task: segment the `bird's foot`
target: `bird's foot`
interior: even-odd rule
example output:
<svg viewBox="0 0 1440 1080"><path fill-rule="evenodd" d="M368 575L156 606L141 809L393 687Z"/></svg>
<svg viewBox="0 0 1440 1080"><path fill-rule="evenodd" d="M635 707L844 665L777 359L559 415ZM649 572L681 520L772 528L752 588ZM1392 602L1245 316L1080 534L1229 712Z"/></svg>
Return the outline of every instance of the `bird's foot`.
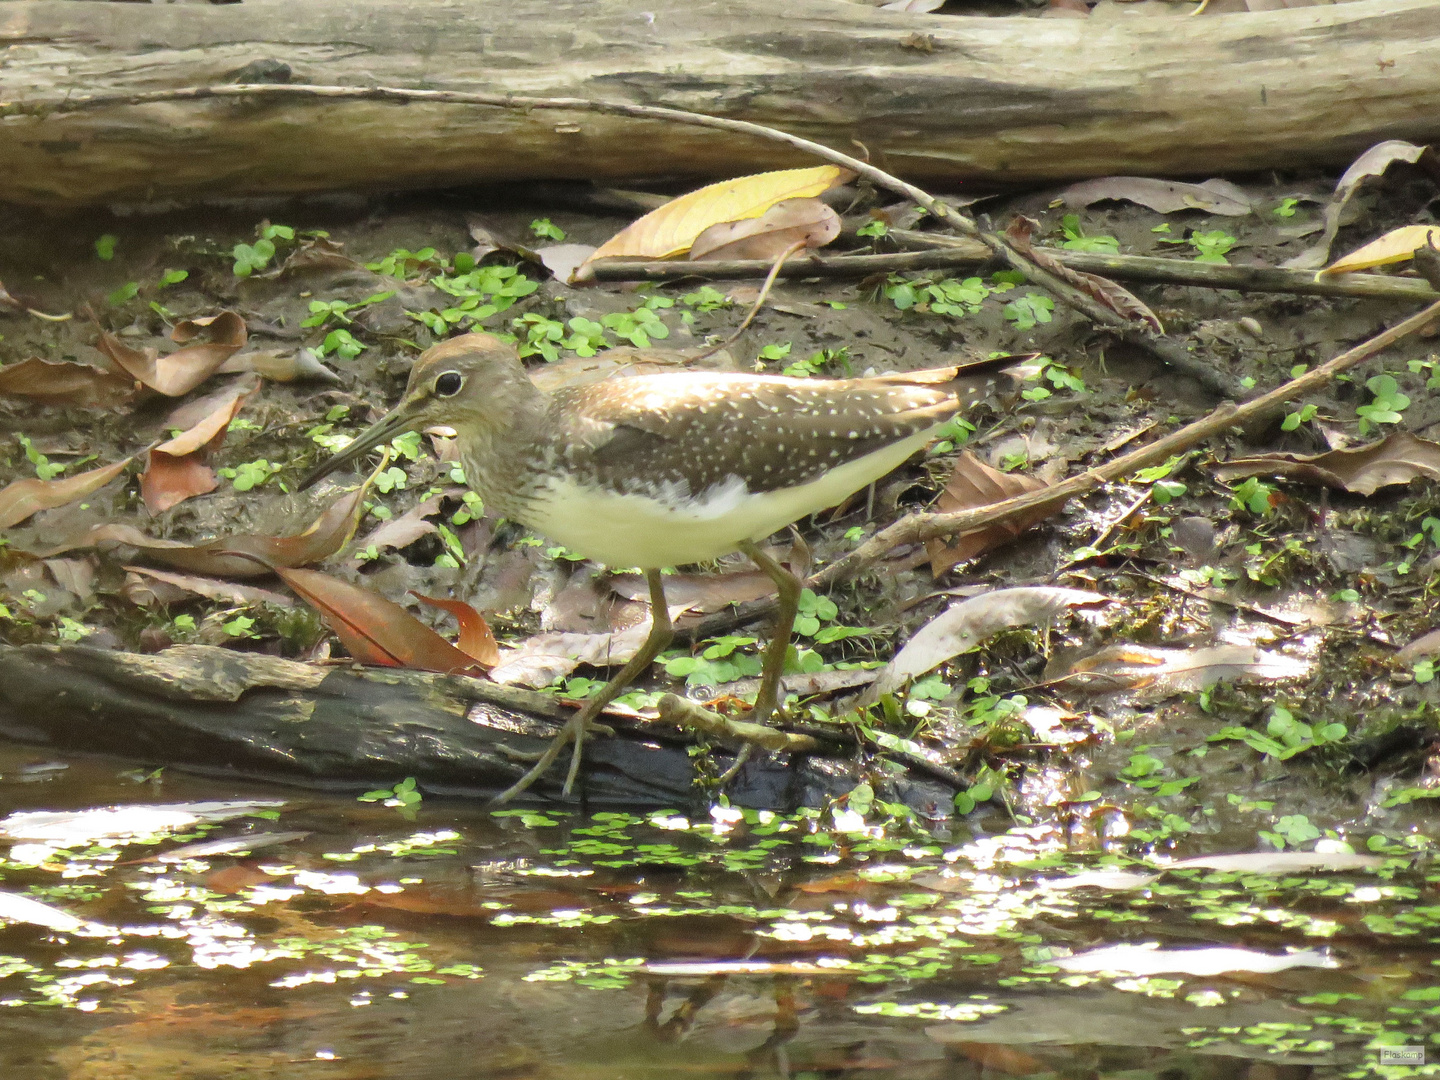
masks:
<svg viewBox="0 0 1440 1080"><path fill-rule="evenodd" d="M534 766L511 786L492 800L492 805L502 805L532 786L551 766L568 743L574 742L570 767L563 790L564 795L569 795L579 771L585 735L590 732L613 734L613 730L606 725L593 723L585 714L593 711L587 708L568 720L546 749L536 754L518 751L502 744L498 749L512 760L534 760Z"/></svg>

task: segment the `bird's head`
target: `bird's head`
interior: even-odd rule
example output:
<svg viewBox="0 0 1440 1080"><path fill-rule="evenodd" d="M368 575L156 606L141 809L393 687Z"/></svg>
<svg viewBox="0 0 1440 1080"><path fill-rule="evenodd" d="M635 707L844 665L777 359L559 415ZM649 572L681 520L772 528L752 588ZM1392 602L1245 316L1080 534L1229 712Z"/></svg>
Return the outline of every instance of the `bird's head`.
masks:
<svg viewBox="0 0 1440 1080"><path fill-rule="evenodd" d="M490 334L472 333L442 342L425 351L414 363L405 392L397 406L346 446L307 475L298 486L302 489L403 432L437 426L449 426L461 434L486 428L502 430L541 396L528 377L513 346Z"/></svg>

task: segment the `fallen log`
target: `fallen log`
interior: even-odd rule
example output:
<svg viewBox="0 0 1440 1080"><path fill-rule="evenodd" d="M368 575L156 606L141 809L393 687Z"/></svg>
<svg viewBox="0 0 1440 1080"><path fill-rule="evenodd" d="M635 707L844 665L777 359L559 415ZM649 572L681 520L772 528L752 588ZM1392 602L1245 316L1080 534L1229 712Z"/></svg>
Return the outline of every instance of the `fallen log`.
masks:
<svg viewBox="0 0 1440 1080"><path fill-rule="evenodd" d="M63 645L0 646L0 738L70 752L98 753L205 774L255 778L317 788L366 790L413 776L427 793L488 798L505 789L529 767L503 753L502 744L522 753L542 750L558 730L566 711L555 705L515 709L516 691L472 678L354 665L327 667L207 646L178 646L153 656ZM621 723L615 737L588 739L581 781L573 797L562 800L559 776L543 778L529 792L543 799L596 806L685 807L700 798L688 739L673 731ZM726 789L734 805L783 811L819 804L855 786L857 768L836 755L782 754L750 760ZM898 785L899 796L928 813L948 806L952 791L916 780ZM722 769L734 755L716 751L717 765Z"/></svg>
<svg viewBox="0 0 1440 1080"><path fill-rule="evenodd" d="M12 0L0 7L0 156L10 202L54 206L344 190L378 190L540 177L631 180L663 174L726 175L810 162L796 151L745 135L629 118L421 103L296 98L102 105L71 111L60 103L86 94L119 95L236 82L389 86L587 98L672 107L765 123L844 149L859 140L883 166L919 181L1029 182L1119 173L1179 175L1344 163L1381 138L1440 139L1439 8L1429 0L1376 0L1200 19L1048 20L917 15L825 0L796 0L781 7L752 0L659 0L641 12L625 0L467 4L263 0L227 5L152 6L76 0Z"/></svg>

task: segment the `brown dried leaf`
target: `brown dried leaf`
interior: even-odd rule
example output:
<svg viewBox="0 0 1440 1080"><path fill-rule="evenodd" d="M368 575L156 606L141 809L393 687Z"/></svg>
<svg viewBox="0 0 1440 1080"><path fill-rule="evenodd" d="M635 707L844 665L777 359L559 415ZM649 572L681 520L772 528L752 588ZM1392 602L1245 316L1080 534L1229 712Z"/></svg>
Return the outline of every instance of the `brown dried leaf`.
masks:
<svg viewBox="0 0 1440 1080"><path fill-rule="evenodd" d="M343 548L355 529L366 488L361 487L338 498L302 533L281 537L241 534L220 538L198 545L149 537L131 524L113 523L96 526L77 539L44 554L49 555L106 542L123 544L141 549L152 559L197 574L240 579L262 576L270 572L269 566L298 567L323 560Z"/></svg>
<svg viewBox="0 0 1440 1080"><path fill-rule="evenodd" d="M1316 243L1282 265L1287 268L1314 269L1324 266L1328 259L1331 246L1342 224L1341 217L1349 201L1361 184L1367 179L1381 175L1396 161L1415 163L1427 149L1402 140L1386 140L1371 147L1353 162L1337 182L1333 198L1324 211L1325 226L1321 237Z"/></svg>
<svg viewBox="0 0 1440 1080"><path fill-rule="evenodd" d="M960 454L951 477L936 504L936 512L947 513L984 506L1046 487L1043 482L1019 473L1003 473L988 466L968 450ZM932 573L937 578L951 568L1012 539L1030 527L1052 516L1062 504L1038 507L1024 518L992 525L951 539L935 538L926 542Z"/></svg>
<svg viewBox="0 0 1440 1080"><path fill-rule="evenodd" d="M775 260L798 243L811 250L832 242L840 234L841 224L838 214L821 200L812 197L787 199L775 204L758 217L716 224L708 228L693 240L689 256L691 260L754 259Z"/></svg>
<svg viewBox="0 0 1440 1080"><path fill-rule="evenodd" d="M354 658L365 663L447 673L471 672L477 667L476 661L449 643L399 605L375 593L317 571L276 566L275 571L298 596L317 610Z"/></svg>
<svg viewBox="0 0 1440 1080"><path fill-rule="evenodd" d="M377 528L357 542L356 546L361 552L371 547L401 549L436 531L436 526L426 519L439 513L441 502L447 495L463 489L452 489L431 496L400 516L381 523Z"/></svg>
<svg viewBox="0 0 1440 1080"><path fill-rule="evenodd" d="M142 499L150 514L158 514L191 497L215 490L218 485L216 474L207 464L208 456L223 443L229 424L259 386L256 381L240 380L210 402L212 410L188 430L151 450L141 480Z"/></svg>
<svg viewBox="0 0 1440 1080"><path fill-rule="evenodd" d="M102 334L96 347L124 370L146 385L167 396L178 397L188 393L212 374L232 355L245 345L248 335L244 321L236 312L224 311L215 316L177 323L170 334L173 339L183 347L161 358L152 349L133 349L108 332ZM210 341L187 344L207 331Z"/></svg>
<svg viewBox="0 0 1440 1080"><path fill-rule="evenodd" d="M536 635L522 643L520 647L503 654L499 665L491 670L489 678L498 683L542 687L571 672L582 663L598 666L619 666L632 659L650 632L651 624L648 620L620 632L595 634L575 633L548 633Z"/></svg>
<svg viewBox="0 0 1440 1080"><path fill-rule="evenodd" d="M431 606L447 611L456 618L459 628L458 648L485 668L493 668L499 661L500 657L497 643L483 616L470 605L458 600L431 597L412 590L411 595Z"/></svg>
<svg viewBox="0 0 1440 1080"><path fill-rule="evenodd" d="M1233 460L1215 468L1215 476L1223 481L1259 475L1281 477L1302 482L1314 483L1363 495L1372 495L1378 488L1407 483L1416 478L1440 479L1440 444L1405 432L1395 432L1383 439L1365 446L1336 450L1310 455L1274 453Z"/></svg>
<svg viewBox="0 0 1440 1080"><path fill-rule="evenodd" d="M19 363L0 367L0 394L27 398L43 404L70 405L84 407L112 408L133 399L136 388L133 380L89 365L70 362L54 362L32 357Z"/></svg>
<svg viewBox="0 0 1440 1080"><path fill-rule="evenodd" d="M284 608L294 607L293 599L280 593L258 587L238 584L217 579L181 574L135 565L127 565L122 568L131 574L144 576L196 595L231 604L265 603Z"/></svg>
<svg viewBox="0 0 1440 1080"><path fill-rule="evenodd" d="M1164 327L1156 315L1140 300L1116 282L1100 276L1074 270L1064 265L1043 249L1031 246L1030 236L1039 223L1033 219L1018 215L1006 231L1006 237L1012 245L1044 269L1061 278L1126 319L1147 325L1157 333L1164 333Z"/></svg>
<svg viewBox="0 0 1440 1080"><path fill-rule="evenodd" d="M1168 649L1122 643L1105 647L1087 657L1070 662L1059 672L1046 671L1047 682L1064 679L1069 692L1104 693L1124 689L1146 689L1162 695L1205 689L1223 680L1253 679L1276 680L1303 677L1314 665L1280 653L1242 645L1220 645L1194 649Z"/></svg>
<svg viewBox="0 0 1440 1080"><path fill-rule="evenodd" d="M48 480L28 479L17 481L0 490L0 529L12 527L41 510L55 508L91 494L117 477L134 458L127 457L120 462L61 479Z"/></svg>
<svg viewBox="0 0 1440 1080"><path fill-rule="evenodd" d="M1060 197L1069 207L1082 208L1103 200L1130 201L1164 214L1193 209L1219 215L1242 216L1252 212L1252 202L1244 191L1229 181L1211 180L1194 184L1131 176L1113 176L1094 179L1075 184L1061 192Z"/></svg>

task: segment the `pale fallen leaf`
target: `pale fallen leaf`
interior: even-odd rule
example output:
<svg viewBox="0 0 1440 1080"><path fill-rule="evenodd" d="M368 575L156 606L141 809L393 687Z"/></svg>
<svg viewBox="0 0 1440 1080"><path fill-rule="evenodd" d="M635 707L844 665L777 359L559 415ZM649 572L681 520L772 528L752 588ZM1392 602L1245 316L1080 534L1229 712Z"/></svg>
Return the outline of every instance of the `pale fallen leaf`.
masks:
<svg viewBox="0 0 1440 1080"><path fill-rule="evenodd" d="M1379 869L1386 861L1380 856L1339 851L1287 852L1261 851L1226 855L1210 855L1183 859L1167 864L1166 869L1202 868L1225 872L1241 872L1261 874L1291 874L1325 870L1344 871Z"/></svg>
<svg viewBox="0 0 1440 1080"><path fill-rule="evenodd" d="M1321 269L1321 274L1332 274L1358 271L1380 266L1411 260L1416 250L1428 247L1440 247L1440 225L1410 225L1390 231Z"/></svg>
<svg viewBox="0 0 1440 1080"><path fill-rule="evenodd" d="M201 822L217 822L284 807L284 800L247 800L243 801L210 801L164 804L133 804L65 811L23 811L13 813L0 821L0 836L15 840L50 842L67 846L79 846L102 838L135 839L153 834L187 829Z"/></svg>
<svg viewBox="0 0 1440 1080"><path fill-rule="evenodd" d="M997 633L1010 628L1043 624L1072 607L1108 603L1107 599L1094 593L1057 587L1021 587L993 591L954 604L919 630L882 671L862 700L873 701L880 695L900 688L908 681L973 648Z"/></svg>
<svg viewBox="0 0 1440 1080"><path fill-rule="evenodd" d="M1232 460L1215 468L1215 475L1223 481L1260 475L1318 484L1367 496L1384 487L1408 483L1416 478L1440 479L1440 444L1401 430L1370 444L1309 455L1274 453Z"/></svg>
<svg viewBox="0 0 1440 1080"><path fill-rule="evenodd" d="M534 254L538 256L545 267L559 282L569 282L580 266L593 256L597 249L592 245L573 243L566 243L546 246L534 249Z"/></svg>
<svg viewBox="0 0 1440 1080"><path fill-rule="evenodd" d="M56 508L91 494L120 475L133 458L126 458L120 462L61 479L48 480L30 479L15 481L0 491L0 529L8 528L25 520L40 510Z"/></svg>
<svg viewBox="0 0 1440 1080"><path fill-rule="evenodd" d="M950 478L935 507L937 512L946 513L984 506L1046 487L1044 482L1019 473L1004 473L990 467L968 450L959 455ZM1063 499L1052 504L1038 507L1025 517L983 527L950 539L936 538L926 541L926 551L930 559L932 575L937 578L951 568L1014 538L1032 526L1054 515L1063 505Z"/></svg>
<svg viewBox="0 0 1440 1080"><path fill-rule="evenodd" d="M93 366L70 362L54 362L32 357L21 362L0 367L0 394L27 398L42 404L70 405L84 407L112 408L133 398L137 389L134 380Z"/></svg>
<svg viewBox="0 0 1440 1080"><path fill-rule="evenodd" d="M311 379L334 384L341 382L339 376L322 362L310 348L290 348L286 349L256 350L234 354L217 369L217 373L237 373L253 371L273 381L287 382Z"/></svg>
<svg viewBox="0 0 1440 1080"><path fill-rule="evenodd" d="M127 565L122 568L130 574L152 579L175 587L188 593L231 604L242 605L264 603L283 608L290 608L294 606L293 600L284 594L259 587L239 584L218 579L177 573L134 565Z"/></svg>
<svg viewBox="0 0 1440 1080"><path fill-rule="evenodd" d="M1161 873L1143 873L1124 871L1088 871L1064 877L1038 879L1036 883L1043 888L1055 891L1066 891L1079 888L1090 887L1118 891L1136 890L1148 887L1161 877Z"/></svg>
<svg viewBox="0 0 1440 1080"><path fill-rule="evenodd" d="M691 260L752 259L774 260L798 244L809 249L825 246L839 236L842 227L839 214L817 198L792 198L775 204L758 217L712 225L693 240L689 255Z"/></svg>
<svg viewBox="0 0 1440 1080"><path fill-rule="evenodd" d="M311 834L305 831L270 833L255 833L188 844L137 861L176 862L218 856L242 854L306 838Z"/></svg>
<svg viewBox="0 0 1440 1080"><path fill-rule="evenodd" d="M1184 949L1162 949L1158 943L1115 945L1049 961L1053 965L1067 971L1082 972L1101 972L1142 976L1177 973L1206 977L1235 971L1270 974L1298 967L1330 969L1339 967L1338 961L1317 950L1309 949L1281 954L1266 953L1248 949L1224 947Z"/></svg>
<svg viewBox="0 0 1440 1080"><path fill-rule="evenodd" d="M1427 148L1401 140L1387 140L1369 148L1353 162L1337 182L1334 195L1323 213L1325 227L1320 238L1316 243L1282 265L1287 268L1314 269L1321 267L1327 262L1330 250L1341 223L1342 211L1360 185L1367 179L1383 174L1396 161L1415 163Z"/></svg>
<svg viewBox="0 0 1440 1080"><path fill-rule="evenodd" d="M915 13L927 13L937 10L943 6L946 0L892 0L892 2L881 5L881 10L885 10Z"/></svg>
<svg viewBox="0 0 1440 1080"><path fill-rule="evenodd" d="M1221 682L1247 678L1270 681L1303 677L1313 666L1305 661L1255 647L1227 644L1189 650L1119 644L1105 647L1087 658L1072 662L1059 674L1045 673L1048 681L1064 680L1068 689L1092 693L1100 693L1123 689L1145 688L1164 694L1202 690Z"/></svg>
<svg viewBox="0 0 1440 1080"><path fill-rule="evenodd" d="M0 891L0 920L11 922L22 922L40 926L62 933L79 934L90 936L109 936L118 932L116 928L79 918L60 909L23 895L7 891Z"/></svg>
<svg viewBox="0 0 1440 1080"><path fill-rule="evenodd" d="M621 632L594 634L572 633L544 633L528 639L516 649L503 653L499 664L489 672L490 679L498 683L543 687L570 673L582 663L598 667L622 665L632 659L650 632L651 625L649 619Z"/></svg>
<svg viewBox="0 0 1440 1080"><path fill-rule="evenodd" d="M356 542L355 551L363 552L372 547L378 549L396 549L403 548L436 531L436 525L427 519L439 513L442 501L448 495L461 489L452 489L448 491L436 493L401 515L383 522L372 532ZM354 562L364 561L357 557Z"/></svg>
<svg viewBox="0 0 1440 1080"><path fill-rule="evenodd" d="M586 280L586 268L597 259L611 257L668 258L686 253L695 239L712 225L757 217L781 200L815 196L854 177L852 172L834 165L777 171L740 177L707 186L674 199L631 224L596 250L575 275L577 280Z"/></svg>
<svg viewBox="0 0 1440 1080"><path fill-rule="evenodd" d="M1243 190L1229 181L1214 179L1194 184L1131 176L1113 176L1084 181L1066 189L1058 196L1070 207L1082 208L1103 200L1122 200L1139 204L1163 214L1193 209L1219 215L1242 216L1252 212L1252 201Z"/></svg>

